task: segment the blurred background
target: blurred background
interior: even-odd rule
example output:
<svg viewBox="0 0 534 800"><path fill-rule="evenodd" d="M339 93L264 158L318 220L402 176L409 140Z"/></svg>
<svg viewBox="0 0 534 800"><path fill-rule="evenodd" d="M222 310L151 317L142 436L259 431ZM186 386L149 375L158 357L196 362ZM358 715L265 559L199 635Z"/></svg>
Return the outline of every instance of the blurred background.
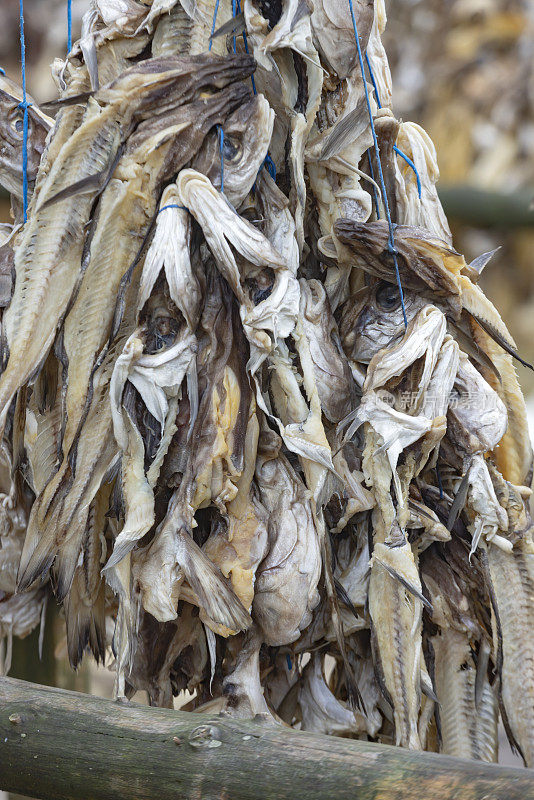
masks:
<svg viewBox="0 0 534 800"><path fill-rule="evenodd" d="M465 253L467 261L486 251L500 247L484 272L480 283L501 312L526 360L534 361L534 2L523 0L386 0L388 24L384 38L394 80L394 113L399 119L416 121L428 131L436 146L441 175L440 194L453 231L456 249ZM54 608L49 608L43 662L36 662L38 632L15 644L12 676L111 697L114 676L110 669L97 669L86 661L76 674L68 669L62 622ZM49 68L53 58L65 54L67 22L66 0L25 0L28 89L38 103L56 95ZM0 0L0 65L12 79L20 83L19 0ZM527 398L534 432L534 373L519 365L519 376ZM90 0L73 0L73 40L79 35L81 18ZM9 221L9 204L6 196L0 196L0 221ZM509 764L517 761L504 743L500 760Z"/></svg>

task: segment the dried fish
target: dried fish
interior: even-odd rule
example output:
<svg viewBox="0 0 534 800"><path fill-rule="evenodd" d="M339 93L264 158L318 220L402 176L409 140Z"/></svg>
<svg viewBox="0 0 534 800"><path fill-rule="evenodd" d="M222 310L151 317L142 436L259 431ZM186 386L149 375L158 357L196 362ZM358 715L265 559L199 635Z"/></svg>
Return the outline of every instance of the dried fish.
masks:
<svg viewBox="0 0 534 800"><path fill-rule="evenodd" d="M495 761L498 705L511 742L533 763L532 523L528 505L532 463L524 402L513 367L516 346L499 314L477 284L488 253L469 263L455 250L437 192L436 148L422 127L393 117L391 74L382 41L386 20L383 0L243 2L241 10L214 0L95 0L84 18L81 40L53 68L59 99L29 110L28 172L31 200L26 224L19 226L21 186L20 93L0 78L0 179L11 192L16 225L0 229L0 309L5 307L0 392L3 461L0 465L0 640L3 671L9 667L12 635L25 635L40 622L50 590L63 602L70 664L78 666L87 650L100 662L112 643L119 698L144 690L153 705L172 707L174 694L191 693L185 708L281 723L308 730ZM352 11L370 80L361 74Z"/></svg>

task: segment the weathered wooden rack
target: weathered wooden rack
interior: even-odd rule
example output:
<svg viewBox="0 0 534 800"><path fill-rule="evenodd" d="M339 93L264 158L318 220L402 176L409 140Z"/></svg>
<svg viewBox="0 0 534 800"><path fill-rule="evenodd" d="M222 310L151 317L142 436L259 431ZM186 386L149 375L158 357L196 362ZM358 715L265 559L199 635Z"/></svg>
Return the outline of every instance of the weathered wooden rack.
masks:
<svg viewBox="0 0 534 800"><path fill-rule="evenodd" d="M426 753L416 753L388 746L305 733L257 721L247 721L119 703L73 692L45 687L13 679L0 678L0 789L46 800L72 800L76 798L126 800L197 800L290 800L346 800L522 800L534 800L534 770L514 769Z"/></svg>

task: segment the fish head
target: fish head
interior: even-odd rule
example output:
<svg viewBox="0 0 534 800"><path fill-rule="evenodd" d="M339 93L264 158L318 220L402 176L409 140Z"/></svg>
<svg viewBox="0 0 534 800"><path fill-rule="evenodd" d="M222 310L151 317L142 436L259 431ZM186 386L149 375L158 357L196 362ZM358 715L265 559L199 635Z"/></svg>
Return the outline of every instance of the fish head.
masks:
<svg viewBox="0 0 534 800"><path fill-rule="evenodd" d="M0 184L21 201L23 192L23 172L22 168L24 139L24 110L20 107L22 102L22 91L18 85L6 77L0 75ZM31 184L35 179L45 144L46 137L54 121L42 113L34 103L28 108L27 167L28 180ZM27 96L28 102L32 99Z"/></svg>
<svg viewBox="0 0 534 800"><path fill-rule="evenodd" d="M356 266L374 277L395 283L397 272L404 290L410 290L426 297L429 302L441 304L458 320L462 306L459 282L459 274L465 266L465 259L446 243L435 238L424 229L413 226L395 225L393 231L393 248L387 223L383 220L363 224L353 220L340 218L334 223L335 244L339 262Z"/></svg>
<svg viewBox="0 0 534 800"><path fill-rule="evenodd" d="M341 311L340 330L342 346L348 358L359 363L368 364L376 353L401 339L405 331L403 311L398 286L385 280L380 280L364 288L347 300ZM404 292L404 305L408 324L412 321L416 315L426 304L425 299L412 292Z"/></svg>
<svg viewBox="0 0 534 800"><path fill-rule="evenodd" d="M271 138L274 121L274 113L265 97L261 95L255 95L248 101L239 106L226 120L222 129L216 128L207 136L194 164L194 168L206 175L217 189L221 189L221 168L223 171L223 187L225 196L234 207L239 207L251 189L266 156Z"/></svg>

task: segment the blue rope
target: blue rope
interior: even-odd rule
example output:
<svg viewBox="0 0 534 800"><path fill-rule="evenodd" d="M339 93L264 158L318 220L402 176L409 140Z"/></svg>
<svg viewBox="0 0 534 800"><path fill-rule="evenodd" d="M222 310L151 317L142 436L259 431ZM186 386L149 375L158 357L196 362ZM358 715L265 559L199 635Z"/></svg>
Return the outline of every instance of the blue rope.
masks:
<svg viewBox="0 0 534 800"><path fill-rule="evenodd" d="M176 208L181 209L186 211L190 210L186 207L182 205L174 204L167 204L158 210L158 214L167 209L172 208Z"/></svg>
<svg viewBox="0 0 534 800"><path fill-rule="evenodd" d="M276 167L269 153L268 152L265 158L263 164L269 173L273 180L276 180Z"/></svg>
<svg viewBox="0 0 534 800"><path fill-rule="evenodd" d="M375 78L367 52L366 51L365 57L369 73L371 79L375 94L376 101L379 108L382 108L382 106Z"/></svg>
<svg viewBox="0 0 534 800"><path fill-rule="evenodd" d="M5 74L6 74L4 69L2 68L0 68L0 74L5 76Z"/></svg>
<svg viewBox="0 0 534 800"><path fill-rule="evenodd" d="M221 175L221 187L220 189L221 193L224 193L224 134L222 126L218 126L219 136L220 159Z"/></svg>
<svg viewBox="0 0 534 800"><path fill-rule="evenodd" d="M393 258L396 277L402 309L405 328L407 329L407 319L403 293L394 240L394 231L391 219L385 184L380 158L380 154L370 102L369 92L365 78L365 71L363 59L354 12L352 0L348 0L350 9L360 67L363 80L363 84L373 140L382 193L385 212L389 231L388 244L388 249Z"/></svg>
<svg viewBox="0 0 534 800"><path fill-rule="evenodd" d="M69 54L72 47L72 0L67 0L67 50Z"/></svg>
<svg viewBox="0 0 534 800"><path fill-rule="evenodd" d="M286 659L288 670L291 671L292 669L292 662L291 657L289 653L286 653Z"/></svg>
<svg viewBox="0 0 534 800"><path fill-rule="evenodd" d="M395 145L393 150L406 161L413 171L416 177L419 199L421 199L422 194L422 190L420 176L414 163L402 150ZM366 51L365 57L371 81L374 89L376 102L379 108L382 108L379 92L375 78L367 52Z"/></svg>
<svg viewBox="0 0 534 800"><path fill-rule="evenodd" d="M210 35L208 51L211 51L212 47L212 41L215 30L217 16L220 2L220 0L216 0L216 2L214 10L211 33Z"/></svg>
<svg viewBox="0 0 534 800"><path fill-rule="evenodd" d="M420 177L418 173L417 169L413 161L402 151L394 144L393 150L401 157L402 157L411 168L415 174L419 199L421 199L422 195L422 187Z"/></svg>
<svg viewBox="0 0 534 800"><path fill-rule="evenodd" d="M26 88L26 72L25 49L24 26L24 13L23 0L19 0L20 18L20 39L21 61L22 85L22 101L19 105L19 108L23 109L24 114L23 121L23 145L22 160L23 182L23 221L27 222L28 194L28 177L27 173L28 159L28 109L29 105L27 101Z"/></svg>

